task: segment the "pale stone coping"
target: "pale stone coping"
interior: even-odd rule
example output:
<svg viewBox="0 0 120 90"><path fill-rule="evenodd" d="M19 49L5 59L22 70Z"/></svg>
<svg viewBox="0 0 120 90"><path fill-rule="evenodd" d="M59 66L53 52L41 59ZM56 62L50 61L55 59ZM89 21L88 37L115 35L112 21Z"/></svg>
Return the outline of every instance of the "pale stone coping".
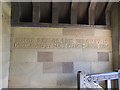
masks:
<svg viewBox="0 0 120 90"><path fill-rule="evenodd" d="M84 36L86 37L88 36L95 37L93 36L98 37L111 37L111 30L109 29L100 29L92 28L94 29L90 28L92 29L88 28L58 28L48 27L50 28L44 27L12 27L12 34L13 38L15 36L19 37L17 36L35 36L33 37L40 36L63 36L61 37L65 36L69 36L80 37ZM88 33L91 32L91 34ZM68 31L68 35L67 33Z"/></svg>
<svg viewBox="0 0 120 90"><path fill-rule="evenodd" d="M23 28L23 29L27 28L31 29L36 28L47 28L45 29L53 28L60 29L58 28L65 29L70 29L68 28L72 29L70 28L78 29L82 29L83 31L83 29L96 30L110 30L111 32L111 29L107 29L105 25L93 25L95 26L89 25L73 25L67 24L69 25L65 24L67 25L61 24L57 25L60 26L61 26L63 27L53 27L55 26L51 27L44 27L44 23L42 27L30 27L24 26L26 27L18 26L13 26L10 28L18 28L16 29ZM40 23L41 25L43 24L41 23ZM26 24L27 24L27 23L26 22ZM28 24L29 24L29 23L28 22ZM47 25L47 24L46 23L46 25ZM51 23L51 25L52 25L52 24ZM64 26L62 26L62 25L63 25ZM67 27L64 27L65 26ZM78 26L79 26L79 27L78 28Z"/></svg>
<svg viewBox="0 0 120 90"><path fill-rule="evenodd" d="M33 37L40 36L62 36L62 29L61 28L57 29L53 28L47 28L49 29L45 28L40 29L42 28L12 28L12 34L13 38L15 36L35 36Z"/></svg>

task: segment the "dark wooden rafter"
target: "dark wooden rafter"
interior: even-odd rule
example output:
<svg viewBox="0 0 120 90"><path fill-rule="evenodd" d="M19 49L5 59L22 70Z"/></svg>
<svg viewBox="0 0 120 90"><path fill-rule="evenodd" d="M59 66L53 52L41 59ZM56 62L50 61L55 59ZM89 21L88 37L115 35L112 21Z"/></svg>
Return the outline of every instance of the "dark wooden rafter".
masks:
<svg viewBox="0 0 120 90"><path fill-rule="evenodd" d="M78 8L77 15L77 23L80 24L88 24L88 12L89 2L78 2L78 6L77 10Z"/></svg>
<svg viewBox="0 0 120 90"><path fill-rule="evenodd" d="M54 24L58 24L59 22L59 3L57 2L53 2L52 5L52 23Z"/></svg>
<svg viewBox="0 0 120 90"><path fill-rule="evenodd" d="M95 23L95 10L97 2L91 2L89 8L89 25L94 25Z"/></svg>
<svg viewBox="0 0 120 90"><path fill-rule="evenodd" d="M35 23L39 23L40 19L40 3L38 2L33 2L33 17L32 22Z"/></svg>
<svg viewBox="0 0 120 90"><path fill-rule="evenodd" d="M71 5L71 24L77 24L77 11L78 3L76 2L72 2Z"/></svg>
<svg viewBox="0 0 120 90"><path fill-rule="evenodd" d="M60 11L59 16L59 23L64 23L68 24L69 23L70 25L70 21L71 11L71 2L60 2L59 5L59 13Z"/></svg>
<svg viewBox="0 0 120 90"><path fill-rule="evenodd" d="M114 3L115 2L108 2L105 13L106 22L106 26L109 28L110 28L111 22L111 10Z"/></svg>
<svg viewBox="0 0 120 90"><path fill-rule="evenodd" d="M92 2L62 2L63 3L57 2L44 3L38 2L12 2L11 9L12 7L12 23L28 22L37 23L41 22L42 23L48 23L57 24L61 23L72 24L81 24L98 25L105 25L106 22L107 27L110 27L111 23L111 19L110 21L111 15L111 10L114 3L115 2L94 2L90 1Z"/></svg>
<svg viewBox="0 0 120 90"><path fill-rule="evenodd" d="M105 14L106 2L100 2L96 4L95 15L95 24L101 25L101 24L105 25Z"/></svg>
<svg viewBox="0 0 120 90"><path fill-rule="evenodd" d="M52 23L52 13L51 15L52 11L52 2L40 2L40 23Z"/></svg>
<svg viewBox="0 0 120 90"><path fill-rule="evenodd" d="M77 11L78 3L76 2L72 2L71 5L71 24L77 24Z"/></svg>
<svg viewBox="0 0 120 90"><path fill-rule="evenodd" d="M12 22L19 23L20 22L21 10L21 6L19 2L15 2L13 3L12 4L12 8L11 6L12 10Z"/></svg>

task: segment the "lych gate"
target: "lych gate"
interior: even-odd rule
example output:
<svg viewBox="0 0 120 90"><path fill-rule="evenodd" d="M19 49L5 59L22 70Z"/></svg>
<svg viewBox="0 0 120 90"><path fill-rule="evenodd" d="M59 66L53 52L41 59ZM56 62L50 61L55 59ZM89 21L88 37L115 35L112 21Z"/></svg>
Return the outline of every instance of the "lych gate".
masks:
<svg viewBox="0 0 120 90"><path fill-rule="evenodd" d="M110 2L115 0L106 0L107 2L92 2L95 0L88 0L91 2L74 2L74 0L67 2L58 3L51 0L50 2L33 2L34 0L31 2L11 2L7 3L1 2L0 4L1 8L0 13L1 11L1 42L0 40L1 46L1 54L0 58L2 64L0 70L2 74L0 80L0 85L2 82L2 88L73 88L77 89L76 82L76 73L78 72L78 90L85 88L105 89L101 84L102 81L105 81L106 87L107 89L116 88L119 86L119 90L120 90L120 69L116 72L110 72L110 71L120 67L120 17L119 19L120 13L120 2ZM110 73L100 73L102 72L108 72ZM95 74L89 74L91 73L97 73ZM79 73L78 71L83 71ZM85 72L86 74L82 73ZM111 81L114 80L115 82ZM96 0L94 1L100 1Z"/></svg>

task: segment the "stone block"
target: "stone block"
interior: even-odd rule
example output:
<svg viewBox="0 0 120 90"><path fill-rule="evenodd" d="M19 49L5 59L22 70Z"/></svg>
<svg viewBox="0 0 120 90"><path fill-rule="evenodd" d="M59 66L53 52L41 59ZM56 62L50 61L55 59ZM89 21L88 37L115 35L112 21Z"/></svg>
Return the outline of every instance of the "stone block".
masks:
<svg viewBox="0 0 120 90"><path fill-rule="evenodd" d="M101 73L110 72L111 70L111 64L108 62L92 62L92 67L91 65L92 71L91 69L92 73Z"/></svg>
<svg viewBox="0 0 120 90"><path fill-rule="evenodd" d="M11 55L12 55L11 58L11 62L37 62L37 54L36 50L28 49L13 49Z"/></svg>
<svg viewBox="0 0 120 90"><path fill-rule="evenodd" d="M91 62L85 62L82 61L78 62L74 62L74 72L77 76L77 72L80 71L81 71L86 74L90 74L91 72Z"/></svg>
<svg viewBox="0 0 120 90"><path fill-rule="evenodd" d="M39 36L37 37L44 36L62 36L62 28L47 28L33 27L12 27L12 35L15 37L21 36L26 37L32 37L30 36L34 37Z"/></svg>
<svg viewBox="0 0 120 90"><path fill-rule="evenodd" d="M109 53L107 52L98 52L98 61L109 61Z"/></svg>
<svg viewBox="0 0 120 90"><path fill-rule="evenodd" d="M37 57L38 60L36 61L41 62L53 62L53 52L38 52Z"/></svg>
<svg viewBox="0 0 120 90"><path fill-rule="evenodd" d="M36 73L36 74L41 73L42 73L43 68L42 63L11 63L10 71L10 75L24 75L28 76L33 75Z"/></svg>
<svg viewBox="0 0 120 90"><path fill-rule="evenodd" d="M97 52L91 52L93 53L89 52L83 52L78 50L74 50L70 51L72 50L68 51L63 50L65 51L60 50L62 51L56 51L54 52L54 56L53 61L56 62L69 62L82 61L96 61L98 58Z"/></svg>
<svg viewBox="0 0 120 90"><path fill-rule="evenodd" d="M111 30L95 30L95 36L106 37L111 37Z"/></svg>
<svg viewBox="0 0 120 90"><path fill-rule="evenodd" d="M9 79L9 88L22 88L27 87L31 84L29 84L29 79L31 79L27 76L10 76Z"/></svg>
<svg viewBox="0 0 120 90"><path fill-rule="evenodd" d="M52 62L54 63L48 62L44 63L43 64L43 73L62 73L62 63L58 62L59 63Z"/></svg>
<svg viewBox="0 0 120 90"><path fill-rule="evenodd" d="M84 37L83 51L108 51L108 52L112 51L111 37ZM88 38L89 38L89 39L88 40Z"/></svg>
<svg viewBox="0 0 120 90"><path fill-rule="evenodd" d="M62 75L58 75L57 78L57 87L62 88L76 88L77 86L77 81L76 83L77 79L77 78L76 74L60 74Z"/></svg>
<svg viewBox="0 0 120 90"><path fill-rule="evenodd" d="M64 62L62 63L63 73L73 73L73 62Z"/></svg>
<svg viewBox="0 0 120 90"><path fill-rule="evenodd" d="M57 85L57 75L55 74L33 74L35 75L31 76L30 81L30 86L33 87L42 88L46 88L49 87L47 88L54 87Z"/></svg>
<svg viewBox="0 0 120 90"><path fill-rule="evenodd" d="M8 87L8 79L9 81L8 77L9 79L8 75L10 74L6 74L3 78L0 78L3 80L0 81L2 86L2 88ZM8 72L9 72L9 71L8 70Z"/></svg>
<svg viewBox="0 0 120 90"><path fill-rule="evenodd" d="M66 28L64 29L63 30L63 35L66 36L76 36L74 37L79 36L94 36L94 30L85 29L71 28Z"/></svg>

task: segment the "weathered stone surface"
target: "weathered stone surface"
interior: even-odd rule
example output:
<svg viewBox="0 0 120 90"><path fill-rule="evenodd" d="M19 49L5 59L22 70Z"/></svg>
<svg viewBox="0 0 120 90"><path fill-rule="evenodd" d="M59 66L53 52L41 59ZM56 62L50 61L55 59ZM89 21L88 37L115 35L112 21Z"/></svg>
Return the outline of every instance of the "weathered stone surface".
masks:
<svg viewBox="0 0 120 90"><path fill-rule="evenodd" d="M37 54L36 50L28 49L30 50L18 49L13 49L11 55L12 55L11 60L13 62L25 62L23 63L28 62L37 62Z"/></svg>
<svg viewBox="0 0 120 90"><path fill-rule="evenodd" d="M105 38L95 37L97 38L92 37L78 38L68 37L70 38L66 37L58 37L60 38L56 37L58 38L50 37L35 37L37 38L33 37L34 38L28 37L15 37L17 38L13 38L12 47L18 49L32 49L30 48L37 49L35 48L40 49L57 49L55 48L62 49L66 48L69 49L91 49L106 50L110 50L111 46L110 44L111 44L110 38L107 38L103 37Z"/></svg>
<svg viewBox="0 0 120 90"><path fill-rule="evenodd" d="M117 3L113 5L115 6L114 7L111 14L111 18L112 30L112 38L113 52L113 63L114 61L113 66L113 70L119 67L120 67L120 30L119 32L120 28L119 25L120 27L120 22L119 24L120 20L120 17L119 19L120 13L119 14L120 6L120 2L119 4Z"/></svg>
<svg viewBox="0 0 120 90"><path fill-rule="evenodd" d="M16 37L21 36L19 37L24 36L22 37L26 36L30 37L30 36L34 37L39 36L37 37L42 36L62 36L62 28L47 28L33 27L12 27L12 35Z"/></svg>
<svg viewBox="0 0 120 90"><path fill-rule="evenodd" d="M11 64L10 71L10 76L16 75L17 76L24 76L25 75L29 77L31 75L35 75L33 74L37 73L35 74L42 73L43 69L43 67L41 63L16 63L12 62ZM39 71L39 72L38 73L38 71Z"/></svg>
<svg viewBox="0 0 120 90"><path fill-rule="evenodd" d="M107 52L98 52L98 61L109 61L109 53Z"/></svg>
<svg viewBox="0 0 120 90"><path fill-rule="evenodd" d="M106 37L110 37L111 35L111 30L95 30L94 33L95 31L95 36Z"/></svg>
<svg viewBox="0 0 120 90"><path fill-rule="evenodd" d="M55 51L54 54L54 59L53 57L54 60L52 61L57 62L70 62L83 61L92 61L90 62L95 61L97 61L98 57L97 52L91 52L93 53L89 52L84 52L77 50L76 51L74 50L70 51L72 50L68 51L64 50L62 51L63 50L59 51Z"/></svg>
<svg viewBox="0 0 120 90"><path fill-rule="evenodd" d="M63 70L62 68L63 72L64 73L73 73L73 62L63 62L62 65Z"/></svg>
<svg viewBox="0 0 120 90"><path fill-rule="evenodd" d="M63 35L66 36L76 36L74 37L79 36L94 36L94 30L85 29L73 28L67 28L69 29L66 28L64 29L63 30Z"/></svg>
<svg viewBox="0 0 120 90"><path fill-rule="evenodd" d="M77 79L76 74L60 74L62 75L57 75L57 84L58 88L76 88L77 86L77 82L76 81Z"/></svg>
<svg viewBox="0 0 120 90"><path fill-rule="evenodd" d="M0 2L0 67L1 65L0 70L0 89L4 88L8 88L8 84L9 72L10 56L10 46L11 30L11 24L10 20L11 16L11 9L10 2Z"/></svg>
<svg viewBox="0 0 120 90"><path fill-rule="evenodd" d="M59 63L56 63L52 62L54 63L48 62L44 63L43 64L43 73L62 73L62 63L58 62Z"/></svg>
<svg viewBox="0 0 120 90"><path fill-rule="evenodd" d="M29 86L29 77L27 76L10 76L9 79L9 88L16 88L14 87L19 88L24 88Z"/></svg>
<svg viewBox="0 0 120 90"><path fill-rule="evenodd" d="M0 67L0 68L2 71L1 76L0 74L0 78L8 78L7 74L8 76L9 74L9 62L5 62L1 64L3 65ZM6 83L5 81L6 85L9 85Z"/></svg>
<svg viewBox="0 0 120 90"><path fill-rule="evenodd" d="M38 52L37 56L38 62L53 62L53 52Z"/></svg>
<svg viewBox="0 0 120 90"><path fill-rule="evenodd" d="M95 29L89 29L93 31L92 32L88 29L70 28L59 28L50 28L22 27L16 28L18 27L13 27L12 34L12 41L11 63L10 76L22 76L26 75L29 79L29 85L23 87L36 88L76 88L77 86L76 82L77 76L76 78L77 71L81 71L85 73L90 73L105 72L110 70L111 68L112 58L110 53L111 51L111 43L110 45L111 38L109 35L107 38L108 32L104 35L102 37L102 34L99 36L97 31L95 35ZM99 62L98 59L98 53L96 52L109 52L109 56L110 60L106 62ZM15 87L22 87L20 86L15 85L17 86L12 86ZM75 29L75 34L74 32Z"/></svg>
<svg viewBox="0 0 120 90"><path fill-rule="evenodd" d="M78 71L82 71L83 73L90 74L91 72L91 64L93 63L89 62L86 62L80 61L78 62L74 62L74 72L76 75Z"/></svg>
<svg viewBox="0 0 120 90"><path fill-rule="evenodd" d="M111 69L109 70L113 70L113 53L111 53L113 52L109 53L109 59L110 67Z"/></svg>
<svg viewBox="0 0 120 90"><path fill-rule="evenodd" d="M111 68L111 64L108 62L92 62L91 72L94 73L99 73L110 72L111 70L110 66Z"/></svg>
<svg viewBox="0 0 120 90"><path fill-rule="evenodd" d="M36 74L32 76L31 75L30 84L31 87L44 88L49 87L47 88L54 87L54 89L57 85L57 75L55 74Z"/></svg>

